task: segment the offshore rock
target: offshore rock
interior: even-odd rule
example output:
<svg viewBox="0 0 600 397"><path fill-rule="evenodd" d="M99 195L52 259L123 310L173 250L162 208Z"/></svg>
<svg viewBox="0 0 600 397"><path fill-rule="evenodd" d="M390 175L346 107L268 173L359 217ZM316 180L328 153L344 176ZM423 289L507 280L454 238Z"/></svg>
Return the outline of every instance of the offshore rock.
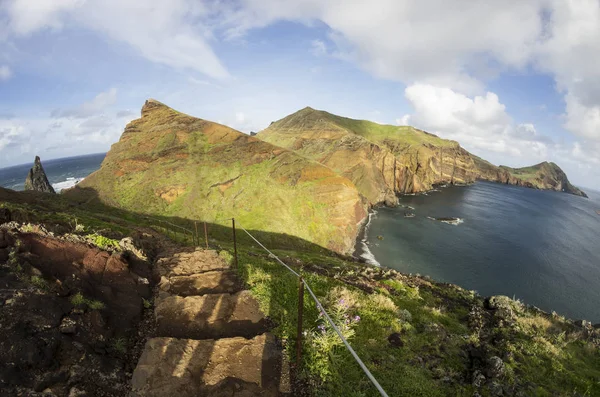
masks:
<svg viewBox="0 0 600 397"><path fill-rule="evenodd" d="M39 156L35 156L34 166L30 170L26 178L25 183L24 190L32 190L42 192L55 193L55 192L52 186L49 182L46 175L41 163Z"/></svg>

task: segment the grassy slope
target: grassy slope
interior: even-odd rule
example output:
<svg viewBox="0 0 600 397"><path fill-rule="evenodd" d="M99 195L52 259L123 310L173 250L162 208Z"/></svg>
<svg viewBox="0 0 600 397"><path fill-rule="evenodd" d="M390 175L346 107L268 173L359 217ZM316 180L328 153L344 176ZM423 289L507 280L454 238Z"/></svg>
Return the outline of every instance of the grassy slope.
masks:
<svg viewBox="0 0 600 397"><path fill-rule="evenodd" d="M485 160L472 154L473 158L482 178L495 181L505 182L507 178L512 178L511 183L532 187L539 189L546 189L562 191L586 197L585 193L570 183L566 175L558 165L552 162L544 162L531 166L518 168L514 168L506 166L496 166ZM501 176L501 180L497 179Z"/></svg>
<svg viewBox="0 0 600 397"><path fill-rule="evenodd" d="M473 168L471 160L456 142L442 139L436 136L408 126L383 125L364 120L358 120L337 116L324 111L305 108L271 124L268 128L260 132L258 137L267 142L295 151L303 156L321 162L340 174L352 180L366 198L373 204L381 202L387 193L391 191L406 193L431 189L433 183L468 182L473 180L468 170ZM444 153L443 177L439 166L439 158ZM464 172L453 173L457 166Z"/></svg>
<svg viewBox="0 0 600 397"><path fill-rule="evenodd" d="M234 217L245 228L290 234L342 252L352 249L358 224L365 215L365 206L352 182L337 175L327 168L287 151L218 124L185 115L153 101L143 113L143 117L130 123L120 141L111 148L100 170L85 179L79 186L96 189L102 201L124 208L149 214L176 216L224 224Z"/></svg>
<svg viewBox="0 0 600 397"><path fill-rule="evenodd" d="M551 396L600 395L600 357L598 345L586 340L579 329L561 317L543 314L512 301L517 321L510 325L496 322L489 318L485 321L478 321L478 312L488 313L483 307L483 299L472 292L450 285L435 283L423 278L402 275L384 268L373 268L338 257L313 245L291 242L284 247L273 250L277 255L302 274L331 314L340 313L340 326L344 321L343 313L362 317L353 327L349 341L390 396L472 396L474 389L470 377L473 371L467 352L472 349L485 349L487 356L496 355L502 357L507 367L505 374L495 381L510 389L514 384L526 395ZM6 207L23 219L69 228L75 225L74 216L87 231L108 234L127 234L139 226L162 227L153 218L92 202L75 201L73 196L13 192L0 189L0 207ZM307 293L305 297L304 328L307 332L304 348L301 377L312 394L324 396L376 396L377 393L348 352L337 342L329 328L323 333L318 327L323 321ZM280 337L293 362L297 308L297 280L243 234L239 234L239 272L259 300L261 307L278 325L273 331ZM212 246L232 253L231 229L211 224L209 231ZM403 347L391 348L387 339L392 332L400 332ZM190 228L192 223L184 219L162 218ZM262 233L258 238L264 241L279 241ZM490 389L485 385L479 394L490 395Z"/></svg>

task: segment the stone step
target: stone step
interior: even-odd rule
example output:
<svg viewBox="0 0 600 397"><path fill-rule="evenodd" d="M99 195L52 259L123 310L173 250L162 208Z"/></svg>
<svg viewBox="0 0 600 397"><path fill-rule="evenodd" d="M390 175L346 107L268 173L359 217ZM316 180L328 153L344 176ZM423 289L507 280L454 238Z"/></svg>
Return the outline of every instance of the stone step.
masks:
<svg viewBox="0 0 600 397"><path fill-rule="evenodd" d="M201 339L218 338L240 336L249 338L267 331L269 322L259 308L257 301L251 296L250 292L245 290L234 294L209 294L201 296L194 296L182 297L160 292L157 301L155 309L155 317L157 324L157 336L166 337Z"/></svg>
<svg viewBox="0 0 600 397"><path fill-rule="evenodd" d="M267 397L289 395L290 391L289 372L288 365L283 362L281 351L273 335L266 333L250 339L239 337L214 340L199 340L168 338L153 338L148 341L132 377L132 396L151 397L174 396L179 397L216 396L263 396Z"/></svg>
<svg viewBox="0 0 600 397"><path fill-rule="evenodd" d="M221 293L234 293L241 290L242 285L234 271L211 271L204 273L188 276L184 276L162 277L159 286L160 290L167 292L170 294L184 296L199 295Z"/></svg>
<svg viewBox="0 0 600 397"><path fill-rule="evenodd" d="M156 263L156 270L159 277L166 276L185 276L212 271L228 270L231 266L213 250L204 250L198 249L191 252L179 252L167 257L159 258Z"/></svg>

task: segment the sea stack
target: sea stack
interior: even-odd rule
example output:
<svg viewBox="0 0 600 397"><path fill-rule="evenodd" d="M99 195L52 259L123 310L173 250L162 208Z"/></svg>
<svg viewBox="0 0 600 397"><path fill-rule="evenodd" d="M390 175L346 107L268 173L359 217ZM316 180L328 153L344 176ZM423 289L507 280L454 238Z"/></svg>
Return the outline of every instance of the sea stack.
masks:
<svg viewBox="0 0 600 397"><path fill-rule="evenodd" d="M46 175L41 163L39 156L35 156L34 166L30 169L26 179L24 189L27 190L32 190L42 192L55 193L55 192L52 186L49 182Z"/></svg>

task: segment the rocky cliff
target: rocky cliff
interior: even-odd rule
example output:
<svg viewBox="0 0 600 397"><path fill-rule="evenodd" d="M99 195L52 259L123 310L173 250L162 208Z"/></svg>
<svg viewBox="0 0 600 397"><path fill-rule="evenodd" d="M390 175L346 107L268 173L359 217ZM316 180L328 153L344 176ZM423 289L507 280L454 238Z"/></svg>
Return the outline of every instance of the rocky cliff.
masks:
<svg viewBox="0 0 600 397"><path fill-rule="evenodd" d="M93 188L103 202L141 213L174 216L209 221L214 223L229 224L232 217L243 227L272 233L293 235L339 252L348 252L352 249L359 226L366 216L367 204L351 181L328 168L288 150L273 145L219 124L182 114L155 100L147 100L142 109L142 117L128 124L118 143L113 145L99 170L80 183L77 189Z"/></svg>
<svg viewBox="0 0 600 397"><path fill-rule="evenodd" d="M305 157L315 160L353 181L363 195L373 204L384 202L391 204L396 201L395 193L412 193L430 190L435 184L472 183L476 177L476 168L469 154L456 142L442 139L432 134L410 127L377 124L369 121L349 119L307 107L274 123L258 134L259 138L267 142L293 150Z"/></svg>
<svg viewBox="0 0 600 397"><path fill-rule="evenodd" d="M39 156L35 156L34 166L30 170L26 178L25 183L24 190L32 190L42 192L56 193L55 192L52 186L49 182L46 175L41 163Z"/></svg>
<svg viewBox="0 0 600 397"><path fill-rule="evenodd" d="M538 189L559 191L583 197L587 197L585 192L571 184L566 175L559 166L551 162L544 162L533 166L520 168L513 168L505 166L496 166L476 156L472 155L478 170L478 178L489 181Z"/></svg>

